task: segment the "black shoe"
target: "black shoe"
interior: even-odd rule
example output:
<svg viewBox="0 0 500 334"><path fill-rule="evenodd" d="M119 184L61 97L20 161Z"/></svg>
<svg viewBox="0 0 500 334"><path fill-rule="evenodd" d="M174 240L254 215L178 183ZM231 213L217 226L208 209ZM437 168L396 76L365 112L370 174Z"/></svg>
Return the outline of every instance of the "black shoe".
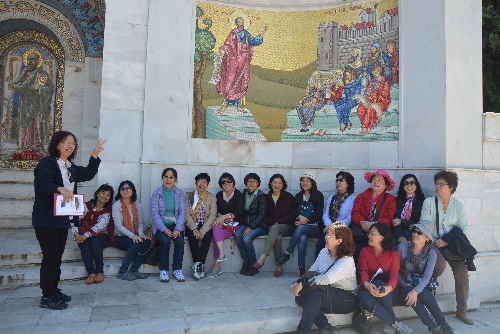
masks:
<svg viewBox="0 0 500 334"><path fill-rule="evenodd" d="M39 306L41 308L47 308L53 310L62 310L67 308L68 304L60 299L57 295L53 295L48 297L42 296Z"/></svg>
<svg viewBox="0 0 500 334"><path fill-rule="evenodd" d="M56 291L55 296L56 296L62 301L67 303L71 301L71 296L64 294L61 289L57 288Z"/></svg>
<svg viewBox="0 0 500 334"><path fill-rule="evenodd" d="M434 334L443 334L442 330L438 327L436 327L434 328L429 330L429 333Z"/></svg>
<svg viewBox="0 0 500 334"><path fill-rule="evenodd" d="M246 275L247 272L250 266L251 265L245 262L243 262L242 268L240 270L240 275Z"/></svg>
<svg viewBox="0 0 500 334"><path fill-rule="evenodd" d="M454 331L449 325L447 322L442 322L444 323L439 324L439 326L443 334L453 334L454 332Z"/></svg>
<svg viewBox="0 0 500 334"><path fill-rule="evenodd" d="M334 334L334 330L333 326L328 323L328 324L320 328L319 329L319 333L322 334Z"/></svg>
<svg viewBox="0 0 500 334"><path fill-rule="evenodd" d="M288 253L284 252L277 261L277 263L280 265L284 265L290 258L290 254L287 254Z"/></svg>
<svg viewBox="0 0 500 334"><path fill-rule="evenodd" d="M252 266L249 266L247 270L244 274L246 276L253 276L259 273L259 270Z"/></svg>
<svg viewBox="0 0 500 334"><path fill-rule="evenodd" d="M305 268L303 268L299 267L299 271L301 278L302 276L306 271Z"/></svg>

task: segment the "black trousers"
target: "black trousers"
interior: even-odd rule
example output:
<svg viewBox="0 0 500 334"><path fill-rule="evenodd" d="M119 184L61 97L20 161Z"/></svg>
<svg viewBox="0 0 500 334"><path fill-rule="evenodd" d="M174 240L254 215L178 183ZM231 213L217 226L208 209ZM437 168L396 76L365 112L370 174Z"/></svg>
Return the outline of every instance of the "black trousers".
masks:
<svg viewBox="0 0 500 334"><path fill-rule="evenodd" d="M40 287L44 296L50 296L55 293L59 283L61 274L61 267L62 257L66 244L68 233L68 228L56 228L35 226L35 231L42 253L42 261L40 269Z"/></svg>
<svg viewBox="0 0 500 334"><path fill-rule="evenodd" d="M296 303L303 308L302 316L299 324L297 328L297 332L304 333L309 333L313 324L315 324L318 328L322 328L328 324L328 320L324 313L347 314L354 311L356 304L356 298L348 291L336 288L331 288L327 289L314 289L304 295L300 295L295 298Z"/></svg>
<svg viewBox="0 0 500 334"><path fill-rule="evenodd" d="M200 246L199 240L195 238L194 233L188 228L186 228L185 233L188 239L189 244L192 255L193 262L200 262L205 265L205 263L213 236L213 231L211 230L207 231L202 240ZM198 226L198 230L201 229L202 225Z"/></svg>

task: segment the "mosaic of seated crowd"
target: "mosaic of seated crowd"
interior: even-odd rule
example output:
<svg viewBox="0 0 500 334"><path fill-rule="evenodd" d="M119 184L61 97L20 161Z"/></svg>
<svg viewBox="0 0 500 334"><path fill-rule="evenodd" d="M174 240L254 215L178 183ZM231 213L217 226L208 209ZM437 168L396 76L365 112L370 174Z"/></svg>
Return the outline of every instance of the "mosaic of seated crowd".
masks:
<svg viewBox="0 0 500 334"><path fill-rule="evenodd" d="M193 137L226 140L316 142L320 141L335 142L399 141L399 60L398 9L396 0L379 0L353 5L313 11L271 11L243 9L198 2L196 16L193 121Z"/></svg>

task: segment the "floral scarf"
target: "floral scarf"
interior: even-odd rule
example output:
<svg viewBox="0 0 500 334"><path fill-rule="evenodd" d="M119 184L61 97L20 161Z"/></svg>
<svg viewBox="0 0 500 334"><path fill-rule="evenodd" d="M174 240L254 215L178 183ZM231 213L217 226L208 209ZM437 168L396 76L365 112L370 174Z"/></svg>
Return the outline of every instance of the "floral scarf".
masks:
<svg viewBox="0 0 500 334"><path fill-rule="evenodd" d="M377 203L385 194L385 192L382 192L382 193L371 199L370 207L371 209L369 213L368 220L368 221L372 221L373 217L377 216ZM380 210L383 208L381 207L378 209Z"/></svg>
<svg viewBox="0 0 500 334"><path fill-rule="evenodd" d="M345 191L342 195L338 193L334 195L331 201L329 209L329 217L332 222L336 221L339 214L342 206L345 201L350 195L350 193L346 192Z"/></svg>
<svg viewBox="0 0 500 334"><path fill-rule="evenodd" d="M131 202L132 207L133 221L132 220L129 211L126 206L125 201L124 203L123 198L120 198L120 202L122 210L123 222L124 227L129 231L135 234L136 235L138 235L138 229L139 221L137 207L135 202Z"/></svg>
<svg viewBox="0 0 500 334"><path fill-rule="evenodd" d="M412 212L412 206L415 195L410 196L406 195L406 198L407 200L401 214L401 219L410 220Z"/></svg>

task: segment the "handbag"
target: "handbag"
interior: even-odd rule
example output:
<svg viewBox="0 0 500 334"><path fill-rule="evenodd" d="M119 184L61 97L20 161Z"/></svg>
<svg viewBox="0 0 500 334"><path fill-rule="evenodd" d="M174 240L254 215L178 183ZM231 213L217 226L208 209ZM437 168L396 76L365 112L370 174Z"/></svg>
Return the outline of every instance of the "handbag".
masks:
<svg viewBox="0 0 500 334"><path fill-rule="evenodd" d="M444 258L447 262L462 261L466 259L461 255L456 253L451 249L448 246L444 247L438 248ZM439 218L438 203L438 199L436 195L435 197L436 217L436 230L439 234Z"/></svg>
<svg viewBox="0 0 500 334"><path fill-rule="evenodd" d="M328 285L315 285L313 286L304 286L300 292L299 291L299 295L303 295L315 289L323 289L327 290L331 287ZM308 278L314 277L320 275L320 272L316 271L308 271L302 275L300 279L301 282L307 281ZM338 257L333 263L325 272L325 273L329 271L334 265L337 261Z"/></svg>
<svg viewBox="0 0 500 334"><path fill-rule="evenodd" d="M369 242L368 241L368 237L367 232L364 231L360 226L355 224L351 224L350 228L353 239L356 245ZM376 212L374 217L372 217L372 221L376 222L378 218L387 196L386 192L383 197L380 205L380 209Z"/></svg>
<svg viewBox="0 0 500 334"><path fill-rule="evenodd" d="M419 284L422 277L421 275L410 273L406 273L405 275L405 279L407 283L411 285L413 287L415 287ZM434 292L439 286L439 284L432 276L429 282L426 286L431 292Z"/></svg>
<svg viewBox="0 0 500 334"><path fill-rule="evenodd" d="M154 266L158 266L159 262L159 257L160 257L159 253L160 249L159 245L154 245L152 243L149 249L144 255L143 263L146 264ZM141 255L143 254L138 254Z"/></svg>
<svg viewBox="0 0 500 334"><path fill-rule="evenodd" d="M365 311L358 301L358 303L356 303L356 307L352 318L352 324L354 328L358 334L368 334L372 332L372 326L367 316L366 315Z"/></svg>

